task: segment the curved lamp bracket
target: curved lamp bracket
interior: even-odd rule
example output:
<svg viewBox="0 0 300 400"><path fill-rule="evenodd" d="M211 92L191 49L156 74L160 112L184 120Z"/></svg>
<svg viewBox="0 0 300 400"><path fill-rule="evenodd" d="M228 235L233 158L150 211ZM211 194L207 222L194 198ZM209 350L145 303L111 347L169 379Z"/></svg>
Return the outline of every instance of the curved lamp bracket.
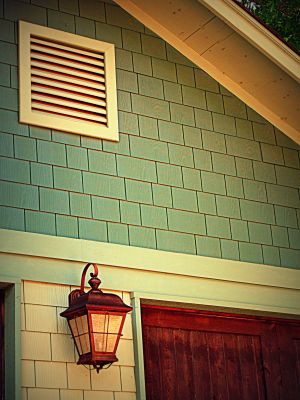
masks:
<svg viewBox="0 0 300 400"><path fill-rule="evenodd" d="M89 283L92 288L93 289L97 289L101 282L99 278L97 278L98 276L98 265L93 263L88 263L84 268L82 273L80 290L83 295L84 291L84 287L87 270L88 270L90 266L93 266L94 270L94 273L90 273L91 278L88 283Z"/></svg>

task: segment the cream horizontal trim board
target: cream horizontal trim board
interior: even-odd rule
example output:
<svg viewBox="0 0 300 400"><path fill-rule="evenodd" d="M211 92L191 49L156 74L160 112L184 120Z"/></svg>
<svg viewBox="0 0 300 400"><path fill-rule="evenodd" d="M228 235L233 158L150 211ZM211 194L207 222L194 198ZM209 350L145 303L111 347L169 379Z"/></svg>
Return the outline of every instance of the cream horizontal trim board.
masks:
<svg viewBox="0 0 300 400"><path fill-rule="evenodd" d="M198 308L202 310L215 310L220 312L223 311L237 313L237 310L244 314L249 312L256 315L272 315L270 314L283 316L281 315L291 316L291 310L293 309L295 315L299 315L300 319L300 307L283 307L279 305L275 305L262 307L261 298L259 300L254 298L252 302L248 303L235 301L228 301L212 299L201 297L201 294L197 297L182 296L181 294L171 295L158 293L140 292L133 292L131 298L139 298L142 303L146 299L145 303L165 305L177 307L189 308L189 304L193 308Z"/></svg>
<svg viewBox="0 0 300 400"><path fill-rule="evenodd" d="M44 235L10 230L0 229L0 252L10 254L25 255L52 259L67 260L75 262L95 262L103 265L121 267L129 269L192 277L269 286L281 288L300 289L300 270L243 262L215 258L182 254L115 244Z"/></svg>
<svg viewBox="0 0 300 400"><path fill-rule="evenodd" d="M192 0L178 0L171 2L160 2L156 0L149 2L141 0L115 0L116 3L158 35L236 96L254 110L297 143L300 143L299 114L297 99L300 92L299 85L295 78L273 60L238 33L233 30L231 35L215 39L209 48L202 52L201 46L206 34L200 23L196 31L191 31L189 37L180 36L182 21L178 16L176 10L184 10L184 15L188 21L188 14L194 22L197 15L200 22L203 18L201 14L209 12L208 8L203 11L204 5ZM199 36L195 43L191 40L195 32L199 32ZM160 13L156 12L159 6ZM175 11L171 10L172 6Z"/></svg>
<svg viewBox="0 0 300 400"><path fill-rule="evenodd" d="M173 297L180 295L184 303L195 303L218 308L222 307L246 310L254 310L262 312L300 315L300 290L265 285L264 282L256 284L232 281L175 274L149 270L137 269L111 265L107 266L99 261L102 288L128 292L135 292L152 293L153 297L159 299L161 295ZM77 262L52 258L23 255L0 253L1 271L2 276L8 275L27 280L49 283L69 285L78 287L83 267L86 262Z"/></svg>
<svg viewBox="0 0 300 400"><path fill-rule="evenodd" d="M231 0L197 0L204 5L216 15L244 37L271 59L279 66L300 83L300 70L299 65L300 61L300 57L284 43L238 5Z"/></svg>

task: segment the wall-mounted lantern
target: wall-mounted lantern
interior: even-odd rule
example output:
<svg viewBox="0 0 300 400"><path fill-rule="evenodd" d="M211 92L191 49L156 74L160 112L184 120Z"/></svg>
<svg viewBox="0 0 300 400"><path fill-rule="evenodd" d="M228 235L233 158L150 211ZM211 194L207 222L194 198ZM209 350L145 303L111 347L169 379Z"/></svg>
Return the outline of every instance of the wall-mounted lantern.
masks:
<svg viewBox="0 0 300 400"><path fill-rule="evenodd" d="M96 264L87 264L83 270L80 289L76 289L71 292L69 296L69 307L59 315L67 319L79 356L78 364L92 365L98 372L105 366L117 361L116 352L127 313L132 310L132 307L126 305L118 295L108 293L104 293L98 288L101 282L98 278L98 268ZM91 278L88 283L92 288L87 292L84 291L85 276L88 269L92 265L95 272L90 274Z"/></svg>

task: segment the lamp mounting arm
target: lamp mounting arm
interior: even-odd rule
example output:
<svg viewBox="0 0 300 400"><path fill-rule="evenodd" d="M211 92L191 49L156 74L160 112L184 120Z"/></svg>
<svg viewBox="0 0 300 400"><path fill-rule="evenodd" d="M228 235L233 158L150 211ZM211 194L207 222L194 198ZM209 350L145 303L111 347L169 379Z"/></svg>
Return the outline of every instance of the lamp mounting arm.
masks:
<svg viewBox="0 0 300 400"><path fill-rule="evenodd" d="M94 270L94 272L92 273L90 273L91 278L88 282L93 290L97 290L101 282L101 281L98 277L98 265L93 263L88 263L84 268L82 273L81 282L80 291L83 295L84 291L84 287L87 270L88 270L90 266L93 266Z"/></svg>

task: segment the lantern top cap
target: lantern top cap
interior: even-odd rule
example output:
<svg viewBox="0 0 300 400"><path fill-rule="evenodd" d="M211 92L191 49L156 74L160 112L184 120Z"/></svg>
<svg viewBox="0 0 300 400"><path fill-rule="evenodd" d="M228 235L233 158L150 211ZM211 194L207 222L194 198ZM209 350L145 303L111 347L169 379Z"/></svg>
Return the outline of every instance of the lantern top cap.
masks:
<svg viewBox="0 0 300 400"><path fill-rule="evenodd" d="M126 305L118 295L109 293L103 293L99 286L102 282L98 277L98 268L97 264L92 264L88 263L83 270L81 280L81 287L72 291L69 295L69 307L65 311L61 313L61 316L69 318L78 314L83 314L90 310L106 312L117 312L126 313L132 310L132 307ZM88 282L91 288L88 292L84 292L84 286L87 269L91 266L93 266L94 272L89 274L91 277Z"/></svg>

